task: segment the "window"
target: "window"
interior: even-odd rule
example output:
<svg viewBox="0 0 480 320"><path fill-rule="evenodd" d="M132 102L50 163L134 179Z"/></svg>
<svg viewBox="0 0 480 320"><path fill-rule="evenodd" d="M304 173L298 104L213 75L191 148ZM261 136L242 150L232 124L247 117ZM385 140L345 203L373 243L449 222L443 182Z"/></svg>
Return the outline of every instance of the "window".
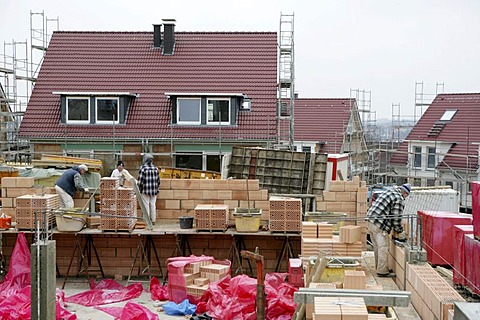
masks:
<svg viewBox="0 0 480 320"><path fill-rule="evenodd" d="M434 147L428 147L428 151L427 168L428 168L432 169L436 167L436 155L435 157L436 152L436 148Z"/></svg>
<svg viewBox="0 0 480 320"><path fill-rule="evenodd" d="M67 98L66 105L67 103L66 114L67 123L74 123L81 124L83 123L88 124L90 121L90 102L88 97L76 97L74 98Z"/></svg>
<svg viewBox="0 0 480 320"><path fill-rule="evenodd" d="M455 110L446 110L440 119L440 121L451 121L456 113L457 112L456 108Z"/></svg>
<svg viewBox="0 0 480 320"><path fill-rule="evenodd" d="M223 158L223 156L216 154L218 155L207 155L206 158L206 170L213 171L221 172L221 158Z"/></svg>
<svg viewBox="0 0 480 320"><path fill-rule="evenodd" d="M453 190L453 181L445 181L445 185L450 186Z"/></svg>
<svg viewBox="0 0 480 320"><path fill-rule="evenodd" d="M422 153L422 147L415 146L414 149L414 167L417 168L421 168L421 160L422 156L421 151Z"/></svg>
<svg viewBox="0 0 480 320"><path fill-rule="evenodd" d="M427 187L431 187L435 186L435 179L427 179Z"/></svg>
<svg viewBox="0 0 480 320"><path fill-rule="evenodd" d="M197 125L201 123L201 98L177 98L177 124L192 124Z"/></svg>
<svg viewBox="0 0 480 320"><path fill-rule="evenodd" d="M312 153L311 152L311 148L312 150L311 146L302 146L302 152Z"/></svg>
<svg viewBox="0 0 480 320"><path fill-rule="evenodd" d="M119 115L119 98L106 98L100 97L102 98L96 98L96 123L106 123L110 124L114 123L118 123Z"/></svg>
<svg viewBox="0 0 480 320"><path fill-rule="evenodd" d="M176 157L176 167L179 168L195 169L199 170L203 170L202 161L202 154L198 153L200 154L177 154Z"/></svg>
<svg viewBox="0 0 480 320"><path fill-rule="evenodd" d="M422 183L422 179L418 178L414 178L413 181L413 186L420 187L421 187Z"/></svg>
<svg viewBox="0 0 480 320"><path fill-rule="evenodd" d="M207 99L207 124L213 125L226 124L230 124L230 99L226 98L227 99L214 98L216 99Z"/></svg>

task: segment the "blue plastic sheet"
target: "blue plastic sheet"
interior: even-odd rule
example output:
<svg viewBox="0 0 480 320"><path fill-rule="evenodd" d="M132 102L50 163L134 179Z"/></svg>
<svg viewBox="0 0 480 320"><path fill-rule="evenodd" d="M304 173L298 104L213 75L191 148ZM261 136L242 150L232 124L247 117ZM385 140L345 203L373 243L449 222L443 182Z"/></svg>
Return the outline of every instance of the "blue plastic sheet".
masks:
<svg viewBox="0 0 480 320"><path fill-rule="evenodd" d="M194 314L196 310L196 306L192 304L189 303L188 299L186 299L177 305L175 302L168 302L166 303L162 306L164 311L167 315L190 315Z"/></svg>

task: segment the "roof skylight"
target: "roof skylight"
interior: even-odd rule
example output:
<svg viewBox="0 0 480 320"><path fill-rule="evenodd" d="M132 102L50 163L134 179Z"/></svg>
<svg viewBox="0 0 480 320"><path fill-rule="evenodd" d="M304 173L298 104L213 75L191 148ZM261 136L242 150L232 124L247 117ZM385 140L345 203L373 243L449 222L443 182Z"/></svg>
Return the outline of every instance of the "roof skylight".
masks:
<svg viewBox="0 0 480 320"><path fill-rule="evenodd" d="M440 119L440 121L451 121L456 113L457 111L457 109L453 110L446 110Z"/></svg>

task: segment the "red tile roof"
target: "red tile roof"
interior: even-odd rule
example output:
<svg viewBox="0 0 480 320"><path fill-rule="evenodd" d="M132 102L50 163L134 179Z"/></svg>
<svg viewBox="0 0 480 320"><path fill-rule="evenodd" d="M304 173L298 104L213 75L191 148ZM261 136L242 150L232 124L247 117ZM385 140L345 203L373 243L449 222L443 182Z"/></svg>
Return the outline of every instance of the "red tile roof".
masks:
<svg viewBox="0 0 480 320"><path fill-rule="evenodd" d="M355 104L355 99L346 98L330 99L320 99L314 98L310 99L301 98L295 99L294 128L294 135L295 141L311 141L326 142L320 152L331 153L340 153L344 134L348 125L351 113L351 109Z"/></svg>
<svg viewBox="0 0 480 320"><path fill-rule="evenodd" d="M162 55L162 50L153 49L153 32L54 32L52 37L21 125L20 136L32 138L84 137L97 138L112 138L112 125L61 125L60 120L60 96L51 92L130 92L140 94L128 111L127 124L115 126L115 137L120 138L197 138L216 139L220 134L217 126L170 126L171 103L163 93L172 92L242 93L252 100L251 112L239 112L237 126L221 126L221 138L263 139L267 136L276 137L277 34L273 32L175 32L176 42L174 55Z"/></svg>
<svg viewBox="0 0 480 320"><path fill-rule="evenodd" d="M406 165L407 161L408 140L421 141L433 141L451 142L455 144L453 146L438 167L446 167L447 165L455 169L463 169L476 170L478 165L478 154L480 139L480 93L466 93L464 94L439 94L425 112L400 147L397 153L392 157L390 163L396 165ZM454 110L458 110L450 122L447 122L441 131L436 135L429 134L437 121L442 117L446 110Z"/></svg>

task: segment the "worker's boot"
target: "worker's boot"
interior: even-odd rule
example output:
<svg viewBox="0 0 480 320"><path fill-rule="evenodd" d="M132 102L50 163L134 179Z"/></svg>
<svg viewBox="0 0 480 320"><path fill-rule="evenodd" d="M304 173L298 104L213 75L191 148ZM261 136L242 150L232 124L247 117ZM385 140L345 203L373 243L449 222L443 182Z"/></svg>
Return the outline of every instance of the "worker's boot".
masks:
<svg viewBox="0 0 480 320"><path fill-rule="evenodd" d="M394 272L390 272L385 274L377 273L378 278L379 277L387 277L392 278L396 277L396 274Z"/></svg>

